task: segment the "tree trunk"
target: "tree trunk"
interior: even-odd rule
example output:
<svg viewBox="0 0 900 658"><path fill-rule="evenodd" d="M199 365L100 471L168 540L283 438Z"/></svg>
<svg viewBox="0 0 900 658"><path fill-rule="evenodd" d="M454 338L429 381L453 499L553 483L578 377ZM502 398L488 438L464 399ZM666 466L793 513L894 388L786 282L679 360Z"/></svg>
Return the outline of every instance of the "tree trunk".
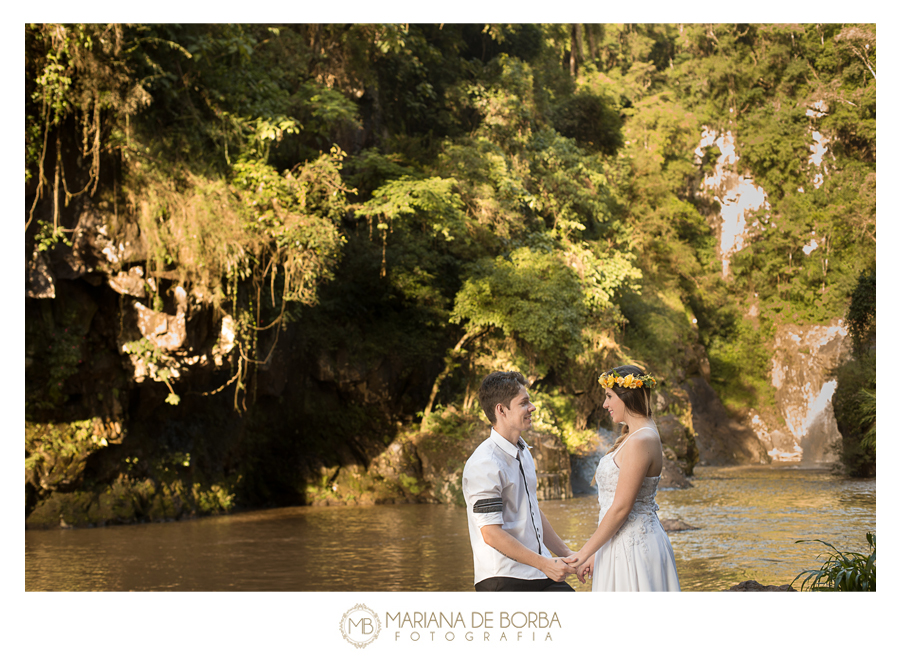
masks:
<svg viewBox="0 0 900 658"><path fill-rule="evenodd" d="M433 406L441 384L454 368L456 359L462 352L465 345L470 341L483 335L489 331L491 327L478 327L467 332L459 341L450 353L445 358L445 367L435 380L430 396L429 401L424 412L425 417L429 416L432 412Z"/></svg>
<svg viewBox="0 0 900 658"><path fill-rule="evenodd" d="M570 72L573 78L577 75L579 61L581 58L581 34L582 28L581 24L573 24L571 27L571 37L570 62Z"/></svg>

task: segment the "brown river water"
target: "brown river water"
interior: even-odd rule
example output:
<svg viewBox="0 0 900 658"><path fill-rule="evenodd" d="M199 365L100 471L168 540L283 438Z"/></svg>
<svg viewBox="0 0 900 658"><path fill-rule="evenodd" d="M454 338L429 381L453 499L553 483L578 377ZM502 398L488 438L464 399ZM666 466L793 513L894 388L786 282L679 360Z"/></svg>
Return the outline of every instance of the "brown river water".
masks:
<svg viewBox="0 0 900 658"><path fill-rule="evenodd" d="M70 530L27 530L25 534L25 591L472 591L473 567L464 509L446 505L386 505L365 507L291 507L186 521ZM803 570L819 566L826 547L818 543L795 543L802 539L824 539L839 549L868 553L865 534L876 529L875 479L853 480L833 476L828 470L780 466L721 467L697 467L692 489L660 491L657 498L660 519L678 519L698 529L669 534L683 591L720 591L747 579L774 586L789 583ZM595 497L586 496L568 500L542 502L540 506L566 544L576 550L596 528L597 506ZM568 581L579 591L590 588L571 576Z"/></svg>

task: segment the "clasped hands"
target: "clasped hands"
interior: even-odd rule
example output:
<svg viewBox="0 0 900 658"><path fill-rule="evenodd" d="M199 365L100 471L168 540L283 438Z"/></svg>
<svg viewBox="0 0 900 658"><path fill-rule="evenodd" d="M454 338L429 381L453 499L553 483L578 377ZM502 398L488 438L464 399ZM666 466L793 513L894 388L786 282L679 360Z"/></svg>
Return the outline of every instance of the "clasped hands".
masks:
<svg viewBox="0 0 900 658"><path fill-rule="evenodd" d="M592 562L589 556L585 557L578 553L572 552L568 555L563 557L550 558L550 564L545 572L550 578L556 581L562 581L569 575L574 573L581 583L586 583L586 577L592 576Z"/></svg>

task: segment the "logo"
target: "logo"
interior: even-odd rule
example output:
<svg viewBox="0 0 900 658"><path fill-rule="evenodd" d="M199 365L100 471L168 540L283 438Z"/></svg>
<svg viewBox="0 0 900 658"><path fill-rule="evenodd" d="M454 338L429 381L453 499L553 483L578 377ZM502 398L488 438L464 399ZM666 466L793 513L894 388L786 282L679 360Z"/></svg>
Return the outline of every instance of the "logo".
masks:
<svg viewBox="0 0 900 658"><path fill-rule="evenodd" d="M376 613L363 604L357 604L343 615L340 625L341 633L346 640L358 648L363 648L375 640L381 630L381 621Z"/></svg>

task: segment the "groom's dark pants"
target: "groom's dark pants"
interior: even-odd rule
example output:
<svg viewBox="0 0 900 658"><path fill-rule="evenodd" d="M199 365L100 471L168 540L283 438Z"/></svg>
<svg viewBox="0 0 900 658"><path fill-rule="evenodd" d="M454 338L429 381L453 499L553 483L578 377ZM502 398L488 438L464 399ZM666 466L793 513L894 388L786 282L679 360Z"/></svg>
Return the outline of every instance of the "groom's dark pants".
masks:
<svg viewBox="0 0 900 658"><path fill-rule="evenodd" d="M575 591L568 583L555 581L549 578L532 580L507 577L489 577L475 584L475 591Z"/></svg>

